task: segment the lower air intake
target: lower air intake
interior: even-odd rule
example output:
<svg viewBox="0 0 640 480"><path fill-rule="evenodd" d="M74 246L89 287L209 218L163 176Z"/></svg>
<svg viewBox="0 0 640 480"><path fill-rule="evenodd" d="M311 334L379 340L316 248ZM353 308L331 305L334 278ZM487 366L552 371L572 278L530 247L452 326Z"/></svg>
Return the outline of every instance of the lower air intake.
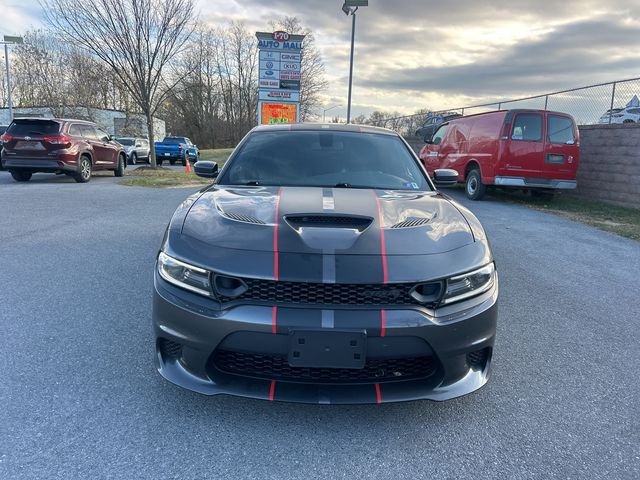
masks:
<svg viewBox="0 0 640 480"><path fill-rule="evenodd" d="M176 342L162 338L161 338L159 342L159 347L164 357L169 358L175 359L180 357L182 352L182 345Z"/></svg>
<svg viewBox="0 0 640 480"><path fill-rule="evenodd" d="M482 369L485 367L489 354L489 347L471 352L467 354L467 362L469 366L475 369Z"/></svg>
<svg viewBox="0 0 640 480"><path fill-rule="evenodd" d="M432 357L422 357L391 359L368 359L363 369L327 368L291 367L286 356L278 355L267 355L246 353L223 350L218 350L214 355L214 365L216 369L224 373L248 377L288 382L333 384L348 383L383 383L417 379L429 377L436 372L436 363Z"/></svg>

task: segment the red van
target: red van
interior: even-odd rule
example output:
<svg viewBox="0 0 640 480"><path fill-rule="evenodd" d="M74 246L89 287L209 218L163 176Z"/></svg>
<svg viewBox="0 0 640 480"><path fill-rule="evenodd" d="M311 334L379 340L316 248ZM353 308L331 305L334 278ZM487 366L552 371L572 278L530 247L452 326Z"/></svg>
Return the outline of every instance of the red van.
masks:
<svg viewBox="0 0 640 480"><path fill-rule="evenodd" d="M468 198L479 201L485 193L487 186L512 187L531 191L533 195L548 196L556 189L575 189L577 169L579 162L579 133L573 118L569 114L539 110L509 110L485 113L454 119L442 125L420 152L420 157L431 177L436 169L452 169L458 171L459 181L464 182Z"/></svg>

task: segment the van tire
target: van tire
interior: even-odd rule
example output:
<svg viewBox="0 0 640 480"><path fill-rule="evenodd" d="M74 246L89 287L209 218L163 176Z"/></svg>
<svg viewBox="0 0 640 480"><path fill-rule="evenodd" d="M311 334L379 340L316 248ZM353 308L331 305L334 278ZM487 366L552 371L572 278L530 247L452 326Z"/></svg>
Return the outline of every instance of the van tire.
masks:
<svg viewBox="0 0 640 480"><path fill-rule="evenodd" d="M484 196L486 192L486 185L483 184L481 179L480 170L474 167L467 175L465 185L465 190L467 197L471 200L481 200Z"/></svg>

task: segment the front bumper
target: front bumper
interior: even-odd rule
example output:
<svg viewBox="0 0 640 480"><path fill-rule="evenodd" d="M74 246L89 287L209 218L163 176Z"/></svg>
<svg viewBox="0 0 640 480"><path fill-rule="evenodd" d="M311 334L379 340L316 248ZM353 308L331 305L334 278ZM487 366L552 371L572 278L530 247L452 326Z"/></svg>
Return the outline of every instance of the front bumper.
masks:
<svg viewBox="0 0 640 480"><path fill-rule="evenodd" d="M516 177L502 176L496 176L493 183L498 186L518 187L525 188L535 188L558 189L577 189L577 182L574 180L550 179L536 178Z"/></svg>
<svg viewBox="0 0 640 480"><path fill-rule="evenodd" d="M488 380L496 329L498 284L480 297L447 308L447 314L435 316L422 309L389 309L385 311L384 330L380 321L380 310L324 310L316 308L283 307L244 305L222 310L212 309L210 300L175 287L161 279L156 272L154 284L153 319L156 342L155 366L163 377L177 385L205 395L228 394L268 400L324 404L349 404L382 403L424 399L442 401L470 393L483 386ZM273 356L286 359L291 331L302 329L327 329L365 331L367 336L367 359L380 362L391 359L407 362L407 357L431 358L428 374L417 378L372 378L344 381L300 379L232 372L221 368L217 361L221 351L245 358ZM325 321L327 316L332 319L330 326Z"/></svg>

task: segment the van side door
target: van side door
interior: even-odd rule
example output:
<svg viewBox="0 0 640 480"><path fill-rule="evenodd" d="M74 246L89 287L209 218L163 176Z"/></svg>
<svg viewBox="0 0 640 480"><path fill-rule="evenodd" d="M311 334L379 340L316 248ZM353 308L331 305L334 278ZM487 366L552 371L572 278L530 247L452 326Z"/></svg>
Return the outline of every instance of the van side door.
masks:
<svg viewBox="0 0 640 480"><path fill-rule="evenodd" d="M545 178L563 180L576 180L579 157L578 132L574 121L572 117L565 115L548 113L547 116L547 126L545 156L544 159Z"/></svg>
<svg viewBox="0 0 640 480"><path fill-rule="evenodd" d="M507 176L529 178L543 178L544 162L543 119L542 113L530 112L516 113L510 132L510 136L507 142L506 154L502 158L502 165L498 166L503 175Z"/></svg>

